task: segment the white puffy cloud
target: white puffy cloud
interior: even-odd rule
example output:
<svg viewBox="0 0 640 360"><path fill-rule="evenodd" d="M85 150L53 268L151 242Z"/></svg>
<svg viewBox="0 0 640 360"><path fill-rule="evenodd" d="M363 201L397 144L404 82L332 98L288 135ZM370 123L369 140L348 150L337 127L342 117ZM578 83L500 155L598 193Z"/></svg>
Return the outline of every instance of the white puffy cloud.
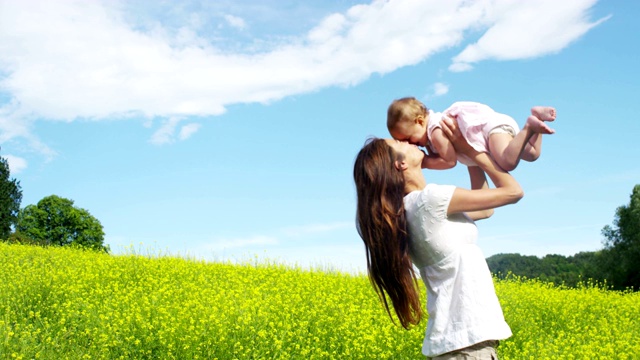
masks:
<svg viewBox="0 0 640 360"><path fill-rule="evenodd" d="M191 124L184 125L180 130L178 137L181 140L185 140L189 138L199 130L201 126L201 124L195 123L189 123Z"/></svg>
<svg viewBox="0 0 640 360"><path fill-rule="evenodd" d="M433 85L433 96L441 96L447 94L449 90L449 86L443 83L438 82Z"/></svg>
<svg viewBox="0 0 640 360"><path fill-rule="evenodd" d="M467 71L473 68L471 64L488 59L505 60L523 59L537 57L558 52L599 24L607 20L609 16L590 23L588 16L588 11L598 0L578 0L567 2L560 2L553 0L538 0L536 1L507 1L497 2L488 15L488 28L477 42L466 46L464 50L454 58L449 70L455 72Z"/></svg>
<svg viewBox="0 0 640 360"><path fill-rule="evenodd" d="M23 170L27 168L27 161L23 158L11 155L4 155L3 157L6 159L8 164L10 173L13 175L20 173Z"/></svg>
<svg viewBox="0 0 640 360"><path fill-rule="evenodd" d="M227 14L223 16L227 22L231 27L236 28L241 30L245 28L247 26L245 21L242 18Z"/></svg>
<svg viewBox="0 0 640 360"><path fill-rule="evenodd" d="M0 142L15 138L30 139L30 144L52 152L29 134L35 120L73 121L80 118L97 120L131 116L168 119L151 136L151 143L162 144L174 141L178 120L193 116L213 116L222 114L230 104L259 102L264 103L330 86L350 86L365 80L374 73L384 74L404 66L416 64L439 52L464 44L465 36L484 32L477 42L466 46L453 60L450 71L470 70L476 62L489 59L507 60L540 56L560 51L605 19L589 21L589 10L596 0L578 0L562 2L543 0L533 2L508 0L478 1L376 0L368 4L355 5L343 13L330 14L307 32L259 52L232 52L217 46L217 36L208 37L195 29L203 24L203 19L193 13L178 32L164 31L161 23L141 28L128 22L121 2L103 1L0 1L0 92L7 94L9 100L0 104ZM251 20L226 15L226 22L238 28L246 28ZM187 124L177 135L178 139L188 138L199 127Z"/></svg>

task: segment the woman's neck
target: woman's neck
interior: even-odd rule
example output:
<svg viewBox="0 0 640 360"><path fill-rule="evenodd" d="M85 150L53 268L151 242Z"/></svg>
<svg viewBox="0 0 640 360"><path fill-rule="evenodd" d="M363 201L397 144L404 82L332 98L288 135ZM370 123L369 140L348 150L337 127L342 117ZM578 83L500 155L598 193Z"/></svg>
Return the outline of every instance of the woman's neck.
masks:
<svg viewBox="0 0 640 360"><path fill-rule="evenodd" d="M404 189L405 195L417 190L423 190L426 186L426 181L423 174L421 169L420 168L416 169L408 169L404 171L405 186Z"/></svg>

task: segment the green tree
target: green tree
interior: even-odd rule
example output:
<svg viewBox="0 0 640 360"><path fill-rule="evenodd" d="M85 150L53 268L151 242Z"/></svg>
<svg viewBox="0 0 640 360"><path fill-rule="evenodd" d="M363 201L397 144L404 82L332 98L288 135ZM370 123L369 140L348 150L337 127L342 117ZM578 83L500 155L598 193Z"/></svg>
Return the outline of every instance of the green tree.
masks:
<svg viewBox="0 0 640 360"><path fill-rule="evenodd" d="M635 185L631 194L629 204L618 207L615 214L613 226L606 225L602 230L602 234L606 239L603 241L605 246L604 253L605 258L604 264L607 277L614 289L623 289L631 287L637 290L640 288L640 185Z"/></svg>
<svg viewBox="0 0 640 360"><path fill-rule="evenodd" d="M516 253L511 253L507 254L496 254L486 259L491 272L500 277L505 277L509 273L528 278L538 278L544 275L544 270L542 267L542 260L535 256L526 256Z"/></svg>
<svg viewBox="0 0 640 360"><path fill-rule="evenodd" d="M37 243L44 245L51 245L64 246L71 245L106 251L110 250L103 244L104 238L103 228L99 221L86 210L74 206L72 200L52 195L42 199L35 205L30 205L19 211L16 231Z"/></svg>
<svg viewBox="0 0 640 360"><path fill-rule="evenodd" d="M505 278L509 273L528 278L537 278L546 282L552 282L558 285L562 285L574 287L581 283L592 281L598 283L602 283L604 279L600 270L600 259L602 251L597 252L581 252L573 256L566 257L562 255L554 254L550 254L540 258L533 256L525 256L518 254L496 254L486 259L491 272L495 275L501 278Z"/></svg>
<svg viewBox="0 0 640 360"><path fill-rule="evenodd" d="M581 252L574 255L573 258L575 263L581 271L581 282L594 282L603 285L606 280L605 274L602 269L603 267L602 262L604 250L599 250L594 252Z"/></svg>
<svg viewBox="0 0 640 360"><path fill-rule="evenodd" d="M20 205L22 198L22 192L20 182L14 179L10 179L10 172L7 160L0 156L0 239L7 239L11 233L13 227L16 223L18 214L20 209Z"/></svg>

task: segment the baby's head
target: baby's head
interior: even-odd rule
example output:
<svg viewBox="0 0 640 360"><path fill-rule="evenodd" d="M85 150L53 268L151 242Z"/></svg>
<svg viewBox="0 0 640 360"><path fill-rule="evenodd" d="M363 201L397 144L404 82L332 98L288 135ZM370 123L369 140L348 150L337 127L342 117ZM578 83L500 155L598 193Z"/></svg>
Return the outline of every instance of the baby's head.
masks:
<svg viewBox="0 0 640 360"><path fill-rule="evenodd" d="M388 108L387 119L387 125L390 135L395 139L401 141L406 141L412 144L426 147L427 143L427 132L428 110L425 105L414 97L407 97L394 100Z"/></svg>

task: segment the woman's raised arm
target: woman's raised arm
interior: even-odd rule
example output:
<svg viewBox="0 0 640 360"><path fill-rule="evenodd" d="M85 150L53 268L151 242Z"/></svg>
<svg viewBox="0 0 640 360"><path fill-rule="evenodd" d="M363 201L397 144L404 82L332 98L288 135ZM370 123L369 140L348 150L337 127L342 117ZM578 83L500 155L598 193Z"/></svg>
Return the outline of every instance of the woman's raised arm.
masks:
<svg viewBox="0 0 640 360"><path fill-rule="evenodd" d="M496 187L495 189L485 188L470 190L460 188L456 188L448 208L448 214L486 210L518 202L524 195L523 191L517 181L507 172L500 168L494 160L486 153L477 151L469 145L460 132L455 121L448 119L444 119L441 124L443 130L452 143L457 152L467 155L470 158L488 175Z"/></svg>
<svg viewBox="0 0 640 360"><path fill-rule="evenodd" d="M483 170L477 166L469 166L467 167L470 179L471 187L472 190L488 189L489 187L485 174ZM488 218L492 216L494 212L494 208L482 210L474 211L466 211L467 216L474 220L479 220Z"/></svg>

